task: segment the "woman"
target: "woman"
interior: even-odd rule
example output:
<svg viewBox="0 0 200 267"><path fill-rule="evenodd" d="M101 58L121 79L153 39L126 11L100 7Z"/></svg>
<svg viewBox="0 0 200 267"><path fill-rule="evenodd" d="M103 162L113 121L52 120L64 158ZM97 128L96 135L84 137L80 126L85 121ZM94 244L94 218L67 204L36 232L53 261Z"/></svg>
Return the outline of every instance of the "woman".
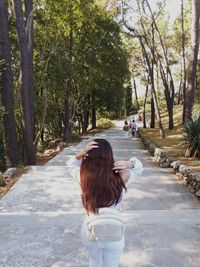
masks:
<svg viewBox="0 0 200 267"><path fill-rule="evenodd" d="M123 131L125 131L125 137L128 137L129 135L129 126L127 120L125 120L123 128Z"/></svg>
<svg viewBox="0 0 200 267"><path fill-rule="evenodd" d="M82 242L88 251L89 255L89 267L117 267L119 262L120 256L124 247L124 234L120 240L108 242L110 241L105 242L97 240L91 240L88 226L88 222L93 214L99 216L101 210L106 210L108 213L114 210L121 211L123 195L130 183L134 181L138 174L141 174L143 169L142 164L138 159L133 158L128 161L114 161L112 149L108 141L104 139L96 139L88 144L79 152L66 163L70 168L73 176L79 180L82 191L82 202L87 214L82 226L81 237Z"/></svg>

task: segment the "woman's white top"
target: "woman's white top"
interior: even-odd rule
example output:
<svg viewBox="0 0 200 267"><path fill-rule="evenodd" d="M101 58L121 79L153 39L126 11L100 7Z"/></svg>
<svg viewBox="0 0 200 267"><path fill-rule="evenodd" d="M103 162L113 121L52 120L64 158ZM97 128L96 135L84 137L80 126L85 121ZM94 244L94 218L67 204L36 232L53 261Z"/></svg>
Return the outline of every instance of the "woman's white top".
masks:
<svg viewBox="0 0 200 267"><path fill-rule="evenodd" d="M135 157L134 157L130 159L133 163L134 164L134 168L129 169L129 173L130 173L127 183L125 184L128 189L128 187L129 185L135 182L139 175L141 175L143 171L143 165L140 160L139 160ZM81 171L80 170L81 160L77 160L74 155L67 161L67 166L69 169L70 174L75 178L76 178L76 173ZM109 207L105 207L108 208L114 208L118 210L121 210L122 208L122 202L124 195L123 193L121 200L116 204L118 205L113 205Z"/></svg>

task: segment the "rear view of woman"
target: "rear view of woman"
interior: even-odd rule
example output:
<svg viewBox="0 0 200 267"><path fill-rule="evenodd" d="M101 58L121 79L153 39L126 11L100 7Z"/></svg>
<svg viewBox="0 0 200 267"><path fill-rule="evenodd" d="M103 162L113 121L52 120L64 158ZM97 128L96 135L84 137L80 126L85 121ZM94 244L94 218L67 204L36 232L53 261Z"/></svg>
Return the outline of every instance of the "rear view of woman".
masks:
<svg viewBox="0 0 200 267"><path fill-rule="evenodd" d="M123 223L120 217L120 213L123 197L126 190L130 183L134 181L138 174L141 174L143 169L142 164L138 159L133 158L128 161L114 161L112 149L108 141L104 139L94 139L79 152L66 163L71 168L72 174L75 177L79 180L82 192L82 202L86 212L86 216L82 226L81 237L82 242L88 251L89 255L89 267L118 267L120 256L124 247L124 232L120 232ZM116 236L114 236L116 230Z"/></svg>

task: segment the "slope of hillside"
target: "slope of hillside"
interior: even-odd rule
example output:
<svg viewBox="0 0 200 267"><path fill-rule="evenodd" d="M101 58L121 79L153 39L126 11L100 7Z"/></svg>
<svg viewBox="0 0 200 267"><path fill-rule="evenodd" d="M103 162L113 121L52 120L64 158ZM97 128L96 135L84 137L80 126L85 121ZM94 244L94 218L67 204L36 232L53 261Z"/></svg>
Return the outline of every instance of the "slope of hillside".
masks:
<svg viewBox="0 0 200 267"><path fill-rule="evenodd" d="M165 131L166 137L165 139L160 138L158 128L153 129L147 128L146 129L140 128L140 131L143 136L157 146L165 150L172 156L183 162L187 165L191 167L192 169L200 171L200 160L198 159L189 158L185 158L184 153L184 148L183 144L182 139L184 132L183 132L181 123L182 121L182 106L177 105L175 106L174 107L174 126L175 126L173 130L169 130L167 129L168 125L168 119L167 112L166 110L161 112L163 126Z"/></svg>

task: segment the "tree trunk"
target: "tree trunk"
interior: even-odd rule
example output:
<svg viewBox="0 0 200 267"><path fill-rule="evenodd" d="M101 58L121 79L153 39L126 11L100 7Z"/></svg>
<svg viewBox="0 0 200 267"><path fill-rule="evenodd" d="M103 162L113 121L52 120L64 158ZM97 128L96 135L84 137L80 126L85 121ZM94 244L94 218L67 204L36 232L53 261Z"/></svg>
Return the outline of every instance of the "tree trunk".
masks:
<svg viewBox="0 0 200 267"><path fill-rule="evenodd" d="M149 44L147 39L145 37L145 44L144 43L143 38L135 29L128 26L124 19L124 15L123 4L122 5L122 18L125 25L127 29L134 33L138 39L142 48L142 52L147 64L148 70L150 77L151 84L152 88L152 94L155 107L156 114L159 128L161 137L164 138L165 136L165 134L162 125L160 113L158 106L157 98L155 88L153 79L152 79L154 75L153 74L153 65L155 62L153 52L154 54L154 46L152 46L153 50L152 53L153 59L153 63L152 65L145 47L145 45L146 44L149 48ZM154 43L154 39L152 43L153 45ZM153 38L155 37L153 36L152 36ZM155 26L156 28L156 25Z"/></svg>
<svg viewBox="0 0 200 267"><path fill-rule="evenodd" d="M6 161L5 154L4 139L3 128L0 127L0 172L4 172L6 169Z"/></svg>
<svg viewBox="0 0 200 267"><path fill-rule="evenodd" d="M91 120L92 128L90 129L96 129L96 111L95 98L95 94L96 93L92 92L92 105L91 116Z"/></svg>
<svg viewBox="0 0 200 267"><path fill-rule="evenodd" d="M199 46L200 28L200 7L199 0L192 0L192 23L191 44L191 53L190 57L188 86L187 87L185 103L185 120L188 121L192 120L192 108L194 103L195 85L196 76L197 62Z"/></svg>
<svg viewBox="0 0 200 267"><path fill-rule="evenodd" d="M158 127L159 125L160 136L163 138L165 138L165 134L163 128L161 120L160 111L158 105L156 93L154 86L152 86L152 95L154 103L155 108L155 112L157 117Z"/></svg>
<svg viewBox="0 0 200 267"><path fill-rule="evenodd" d="M13 0L16 22L17 33L19 45L20 55L21 76L20 85L20 91L22 108L23 120L23 133L24 137L25 151L26 163L31 165L35 165L35 157L34 136L34 108L33 85L34 80L33 77L33 66L32 47L32 43L31 32L32 24L30 21L29 25L25 25L24 20L22 13L22 0ZM31 0L29 1L28 10L32 4ZM26 10L25 12L27 15L30 11Z"/></svg>
<svg viewBox="0 0 200 267"><path fill-rule="evenodd" d="M164 91L167 108L168 114L168 129L173 129L174 127L173 114L174 96L174 90L170 90L166 75L163 68L162 63L161 61L160 64L160 72L164 88ZM169 86L173 86L173 84L169 84L171 85ZM171 83L171 79L170 82Z"/></svg>
<svg viewBox="0 0 200 267"><path fill-rule="evenodd" d="M64 124L63 139L65 141L67 141L69 137L69 130L70 124L69 126L70 112L68 97L68 94L65 94L64 107Z"/></svg>
<svg viewBox="0 0 200 267"><path fill-rule="evenodd" d="M88 110L84 112L83 122L82 129L82 133L87 133L87 130L89 122L89 111Z"/></svg>
<svg viewBox="0 0 200 267"><path fill-rule="evenodd" d="M69 45L69 64L68 69L69 67L68 74L68 80L66 84L65 92L64 107L64 127L63 138L65 142L69 137L70 133L70 122L69 124L70 117L70 110L69 99L69 95L72 90L72 66L73 48L73 29L72 20L70 23L70 28Z"/></svg>
<svg viewBox="0 0 200 267"><path fill-rule="evenodd" d="M152 96L154 104L155 110L156 115L159 129L160 133L160 136L163 138L165 138L165 134L163 128L161 119L160 112L158 105L157 97L155 88L154 73L154 64L156 64L155 55L154 46L155 48L154 33L154 24L152 24L152 56L152 67L150 69L150 75L152 86Z"/></svg>
<svg viewBox="0 0 200 267"><path fill-rule="evenodd" d="M143 112L143 128L146 128L146 106L148 91L149 85L148 84L149 78L146 85L145 97L144 97Z"/></svg>
<svg viewBox="0 0 200 267"><path fill-rule="evenodd" d="M11 66L11 55L9 35L8 22L8 8L7 4L5 0L1 0L0 3L0 58L4 60L5 67L2 72L1 88L0 89L2 106L5 108L5 113L3 119L6 150L6 160L7 166L15 166L19 163L20 159L19 148L17 137L16 128L16 124L14 116L14 105L12 87L13 78Z"/></svg>
<svg viewBox="0 0 200 267"><path fill-rule="evenodd" d="M186 65L185 48L185 37L184 20L184 5L183 0L181 0L181 29L182 53L183 70L183 79L182 84L183 100L183 106L182 123L186 122L185 121L186 111L186 104L185 106L186 100Z"/></svg>
<svg viewBox="0 0 200 267"><path fill-rule="evenodd" d="M173 110L174 108L174 89L169 91L172 93L170 95L169 93L169 98L167 102L168 108L168 119L169 117L168 125L168 129L171 130L174 128ZM170 87L175 86L172 83L171 79L170 82Z"/></svg>
<svg viewBox="0 0 200 267"><path fill-rule="evenodd" d="M150 124L150 128L155 128L155 110L153 96L152 94L151 99L151 115Z"/></svg>
<svg viewBox="0 0 200 267"><path fill-rule="evenodd" d="M168 76L169 74L170 82L170 86L169 86L165 89L169 90L169 93L170 97L168 100L170 99L170 100L174 105L174 92L175 90L173 78L170 67L168 59L167 52L163 39L161 35L158 27L153 13L150 5L148 0L147 0L143 1L143 5L145 3L145 1L151 15L152 21L152 34L153 42L152 40L153 54L154 62L156 62L155 59L155 55L154 53L156 49L156 46L154 40L154 26L158 35L163 52L164 57L166 65L166 70ZM174 117L170 118L170 128L173 124L173 118ZM173 104L171 108L173 109ZM167 101L167 99L165 100ZM171 104L170 105L171 107ZM173 114L173 111L172 112Z"/></svg>
<svg viewBox="0 0 200 267"><path fill-rule="evenodd" d="M137 106L138 111L140 107L139 106L138 98L137 91L136 82L134 77L133 82L134 88L135 98Z"/></svg>
<svg viewBox="0 0 200 267"><path fill-rule="evenodd" d="M41 137L42 137L41 140L44 136L44 129L46 116L47 112L48 102L48 89L44 80L44 76L42 77L41 86L42 86L41 91L41 98L43 95L43 89L44 91L44 107L42 117L41 123L37 134L35 138L35 142L34 142L36 149L40 138ZM44 68L44 73L47 73L49 61L51 57L51 52L50 54L46 61ZM43 137L42 136L43 134Z"/></svg>
<svg viewBox="0 0 200 267"><path fill-rule="evenodd" d="M182 85L182 77L181 77L179 85L178 94L177 100L177 104L180 105L182 102L183 104L183 96L182 91L183 93L182 87L183 83Z"/></svg>

